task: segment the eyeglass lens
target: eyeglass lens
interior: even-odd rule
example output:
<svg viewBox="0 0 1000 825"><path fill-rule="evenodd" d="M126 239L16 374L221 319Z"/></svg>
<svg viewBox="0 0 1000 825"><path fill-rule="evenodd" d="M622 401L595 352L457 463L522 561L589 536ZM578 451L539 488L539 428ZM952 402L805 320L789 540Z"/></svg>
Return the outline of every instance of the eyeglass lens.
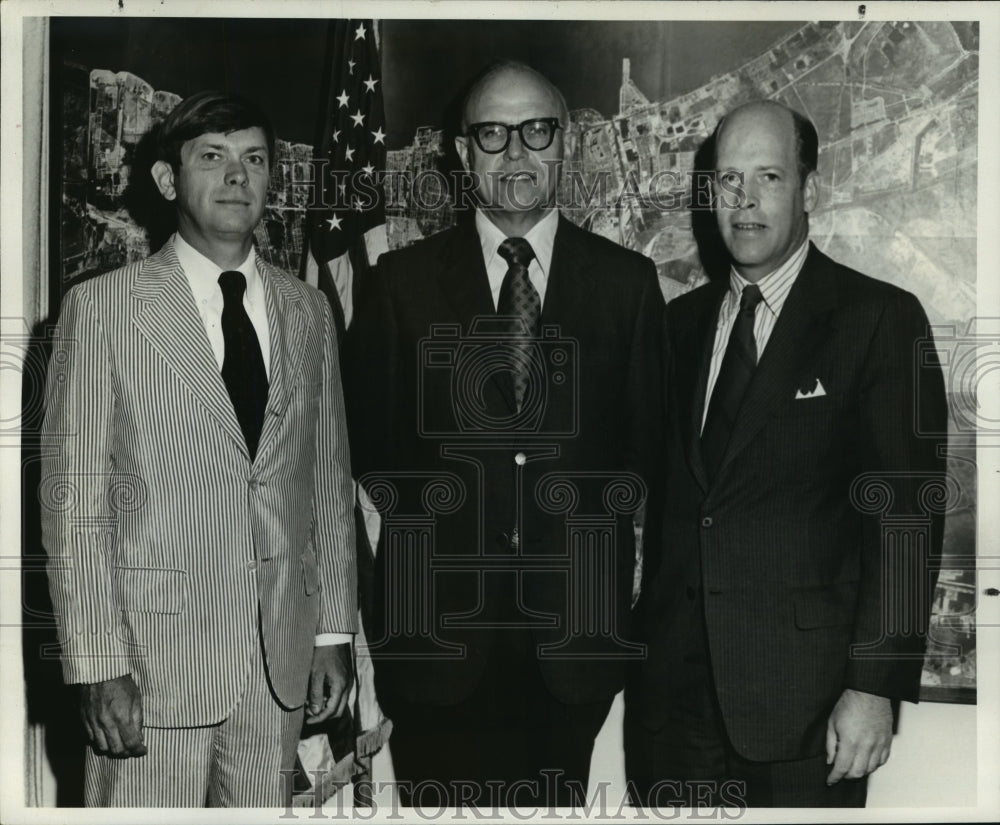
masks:
<svg viewBox="0 0 1000 825"><path fill-rule="evenodd" d="M506 148L512 131L517 130L524 145L533 150L543 150L551 144L554 132L553 124L544 120L527 120L515 126L497 123L490 123L482 124L477 127L476 136L483 150L489 152L499 152Z"/></svg>

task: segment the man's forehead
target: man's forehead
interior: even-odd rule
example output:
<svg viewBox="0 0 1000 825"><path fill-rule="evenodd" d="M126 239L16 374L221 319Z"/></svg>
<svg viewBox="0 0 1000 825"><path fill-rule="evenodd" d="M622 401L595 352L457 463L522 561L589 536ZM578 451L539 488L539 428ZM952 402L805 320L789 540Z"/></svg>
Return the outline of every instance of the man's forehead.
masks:
<svg viewBox="0 0 1000 825"><path fill-rule="evenodd" d="M266 148L266 140L263 130L259 127L254 126L249 128L236 130L228 132L207 132L185 141L185 146L213 145L218 146L234 146L242 148Z"/></svg>
<svg viewBox="0 0 1000 825"><path fill-rule="evenodd" d="M731 122L727 119L719 135L716 153L717 165L724 165L728 159L737 159L743 162L752 161L756 165L779 165L794 159L795 151L794 123L789 116L786 123L779 113L767 113L761 116L748 116L736 118Z"/></svg>
<svg viewBox="0 0 1000 825"><path fill-rule="evenodd" d="M487 111L530 107L538 117L558 114L558 105L555 95L539 78L525 72L511 71L497 74L487 80L470 101L470 113Z"/></svg>

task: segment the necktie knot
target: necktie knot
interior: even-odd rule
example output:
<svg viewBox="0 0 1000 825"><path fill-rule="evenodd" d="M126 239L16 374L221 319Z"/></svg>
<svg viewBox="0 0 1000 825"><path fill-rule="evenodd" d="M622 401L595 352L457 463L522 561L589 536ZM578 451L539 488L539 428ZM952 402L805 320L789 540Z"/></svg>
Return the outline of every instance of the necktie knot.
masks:
<svg viewBox="0 0 1000 825"><path fill-rule="evenodd" d="M743 288L740 301L740 312L753 312L758 304L764 299L760 289L756 284L749 284Z"/></svg>
<svg viewBox="0 0 1000 825"><path fill-rule="evenodd" d="M226 303L233 301L241 302L246 289L246 279L242 272L238 271L224 271L219 275L218 282L222 290L224 299Z"/></svg>
<svg viewBox="0 0 1000 825"><path fill-rule="evenodd" d="M517 237L512 237L504 240L498 248L498 254L505 259L510 267L522 267L526 269L535 255L530 243L523 238Z"/></svg>

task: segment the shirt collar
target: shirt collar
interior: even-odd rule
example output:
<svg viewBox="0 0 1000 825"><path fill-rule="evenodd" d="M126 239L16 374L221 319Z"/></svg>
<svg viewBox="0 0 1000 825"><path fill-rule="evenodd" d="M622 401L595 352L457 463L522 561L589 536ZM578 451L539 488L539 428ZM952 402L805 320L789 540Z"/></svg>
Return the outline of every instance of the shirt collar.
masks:
<svg viewBox="0 0 1000 825"><path fill-rule="evenodd" d="M221 293L221 288L218 283L219 276L224 270L197 250L182 238L178 231L171 238L177 258L191 286L196 302L203 299L210 300ZM255 251L252 245L248 257L235 269L244 275L247 284L246 293L247 300L254 304L261 294L262 286L261 277L256 266Z"/></svg>
<svg viewBox="0 0 1000 825"><path fill-rule="evenodd" d="M756 282L761 291L763 302L773 314L779 315L792 285L803 267L808 251L809 243L808 237L781 266ZM741 275L732 267L730 273L729 296L738 304L744 288L751 283Z"/></svg>
<svg viewBox="0 0 1000 825"><path fill-rule="evenodd" d="M550 209L523 237L531 246L535 255L535 260L540 268L542 274L546 279L550 269L559 217L559 209ZM477 209L475 216L476 229L479 236L486 265L488 271L498 253L499 246L507 237L486 215L481 209Z"/></svg>

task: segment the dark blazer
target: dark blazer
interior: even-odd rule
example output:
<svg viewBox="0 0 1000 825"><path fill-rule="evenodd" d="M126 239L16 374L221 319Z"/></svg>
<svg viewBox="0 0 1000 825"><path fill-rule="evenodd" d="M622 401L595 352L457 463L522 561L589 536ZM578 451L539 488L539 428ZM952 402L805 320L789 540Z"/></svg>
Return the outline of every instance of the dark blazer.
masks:
<svg viewBox="0 0 1000 825"><path fill-rule="evenodd" d="M628 644L634 553L633 515L651 481L659 439L662 368L660 359L663 303L652 261L559 219L544 303L540 347L547 369L521 419L517 418L509 374L497 369L504 357L479 239L471 222L383 256L361 296L346 342L345 378L353 466L385 520L377 558L373 652L380 701L391 709L393 695L417 702L449 704L468 696L481 676L493 640L492 623L529 618L533 623L543 676L553 695L566 702L596 701L612 696L622 685L625 660L637 650ZM519 511L519 549L510 546ZM414 608L414 590L428 595Z"/></svg>
<svg viewBox="0 0 1000 825"><path fill-rule="evenodd" d="M945 432L946 404L938 360L918 357L917 343L928 335L926 316L914 295L836 264L813 246L787 299L748 390L720 470L711 484L707 482L698 449L709 361L721 299L728 284L709 284L671 302L666 310L666 469L661 556L647 561L639 608L649 652L636 686L626 697L644 727L658 729L677 694L677 653L697 619L694 605L703 603L712 669L721 710L732 745L747 759L769 761L803 758L822 752L827 717L845 687L916 701L934 572L905 548L888 563L883 559L882 515L914 514L926 542L921 552L932 558L941 550L941 516L925 513L927 485L941 484L940 434ZM900 618L900 609L915 625L881 637L885 618ZM795 398L815 387L817 378L826 392L821 397ZM901 593L907 606L886 607Z"/></svg>

